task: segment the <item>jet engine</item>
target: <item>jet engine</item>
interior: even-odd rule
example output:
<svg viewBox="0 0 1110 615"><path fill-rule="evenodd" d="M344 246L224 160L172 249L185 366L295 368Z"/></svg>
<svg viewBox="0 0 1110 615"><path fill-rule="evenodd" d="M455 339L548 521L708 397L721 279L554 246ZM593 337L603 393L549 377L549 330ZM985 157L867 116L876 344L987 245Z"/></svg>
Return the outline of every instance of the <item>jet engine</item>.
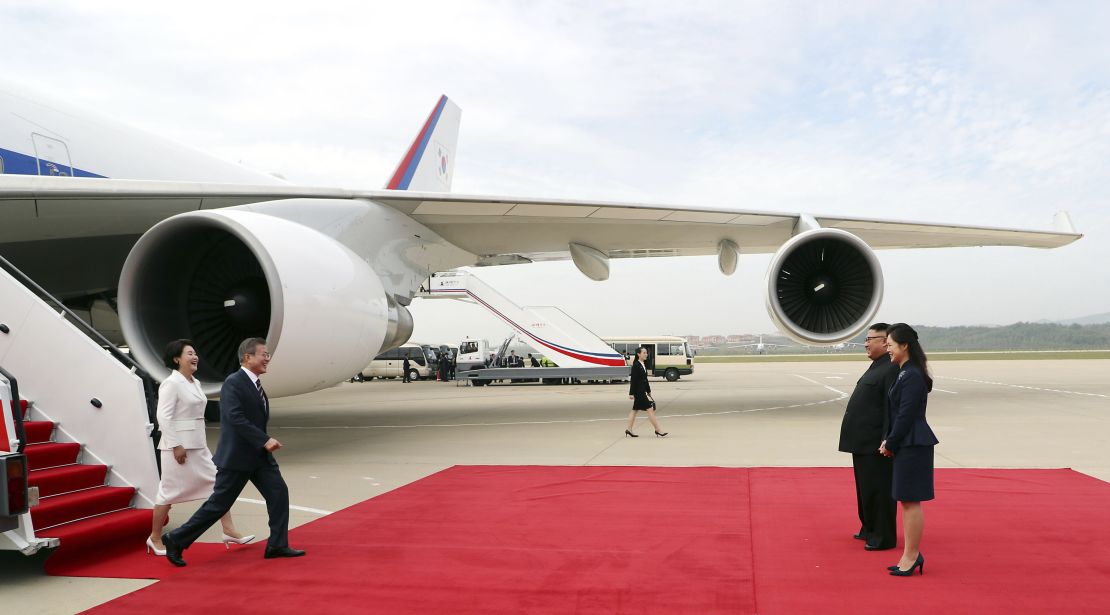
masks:
<svg viewBox="0 0 1110 615"><path fill-rule="evenodd" d="M413 328L411 314L388 297L376 272L350 249L323 233L284 219L246 210L193 211L164 220L145 233L130 252L121 274L118 298L121 327L133 357L156 377L163 378L169 373L162 359L162 349L171 339L192 339L200 358L197 377L208 394L218 393L222 380L239 367L238 346L245 337L265 337L272 356L264 381L270 397L303 393L331 386L360 371L385 346L405 341Z"/></svg>
<svg viewBox="0 0 1110 615"><path fill-rule="evenodd" d="M767 306L770 317L779 329L802 344L835 344L852 338L868 326L880 307L883 293L883 278L879 262L871 248L860 238L846 231L832 228L819 228L800 233L787 241L773 256L767 273Z"/></svg>

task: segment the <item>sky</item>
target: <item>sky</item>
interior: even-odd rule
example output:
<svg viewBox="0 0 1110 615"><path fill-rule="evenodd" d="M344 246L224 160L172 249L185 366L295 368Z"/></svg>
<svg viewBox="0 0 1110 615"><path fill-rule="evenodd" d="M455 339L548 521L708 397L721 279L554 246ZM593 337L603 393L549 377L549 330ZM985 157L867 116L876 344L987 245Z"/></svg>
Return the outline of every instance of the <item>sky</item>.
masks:
<svg viewBox="0 0 1110 615"><path fill-rule="evenodd" d="M886 290L879 319L929 325L964 325L1062 319L1110 311L1110 181L1110 46L1106 42L1110 5L1098 2L447 2L364 3L191 2L187 6L125 1L28 3L0 0L0 37L5 43L4 78L214 154L305 185L381 188L441 93L450 96L464 110L452 190L459 193L613 200L1049 229L1055 212L1066 209L1085 238L1063 249L985 248L881 251ZM522 305L557 305L600 335L772 333L763 291L769 255L743 255L733 277L720 275L715 257L613 260L609 281L591 282L567 262L482 268L476 274ZM416 340L444 342L467 336L499 339L509 330L481 309L457 301L415 301Z"/></svg>

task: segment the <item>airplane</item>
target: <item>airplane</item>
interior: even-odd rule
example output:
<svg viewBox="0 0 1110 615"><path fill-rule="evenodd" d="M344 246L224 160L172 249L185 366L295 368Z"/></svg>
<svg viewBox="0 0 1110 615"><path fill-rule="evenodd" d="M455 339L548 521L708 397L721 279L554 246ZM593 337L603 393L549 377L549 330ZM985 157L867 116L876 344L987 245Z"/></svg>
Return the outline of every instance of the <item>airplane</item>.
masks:
<svg viewBox="0 0 1110 615"><path fill-rule="evenodd" d="M190 337L203 358L199 375L207 394L216 395L224 376L236 368L235 346L246 336L266 337L272 353L267 388L271 397L301 394L344 382L373 356L407 341L414 325L407 307L429 274L465 266L486 266L568 259L590 280L607 280L611 258L716 255L718 271L727 276L735 272L740 254L772 253L765 284L766 308L777 328L804 344L836 344L852 338L867 326L881 305L884 283L876 249L978 246L1061 247L1081 238L1065 212L1057 214L1055 230L1028 230L710 207L450 193L462 110L442 95L382 190L301 186L216 158L61 102L30 95L16 86L0 84L0 254L69 305L110 305L131 355L158 380L169 375L158 355L168 340Z"/></svg>
<svg viewBox="0 0 1110 615"><path fill-rule="evenodd" d="M759 335L758 342L756 343L751 343L729 346L730 349L739 348L754 348L756 353L762 355L769 349L781 347L785 347L785 345L772 343L764 343L763 339L763 335Z"/></svg>

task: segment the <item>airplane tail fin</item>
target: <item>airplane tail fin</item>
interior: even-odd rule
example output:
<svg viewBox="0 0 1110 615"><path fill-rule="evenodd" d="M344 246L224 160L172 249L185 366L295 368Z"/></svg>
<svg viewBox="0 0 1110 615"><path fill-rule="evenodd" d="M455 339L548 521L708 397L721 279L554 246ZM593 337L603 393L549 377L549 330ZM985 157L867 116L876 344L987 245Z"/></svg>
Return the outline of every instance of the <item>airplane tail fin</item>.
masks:
<svg viewBox="0 0 1110 615"><path fill-rule="evenodd" d="M453 175L454 155L456 150L461 114L461 109L445 96L441 96L439 100L385 187L391 190L407 190L433 192L450 192Z"/></svg>

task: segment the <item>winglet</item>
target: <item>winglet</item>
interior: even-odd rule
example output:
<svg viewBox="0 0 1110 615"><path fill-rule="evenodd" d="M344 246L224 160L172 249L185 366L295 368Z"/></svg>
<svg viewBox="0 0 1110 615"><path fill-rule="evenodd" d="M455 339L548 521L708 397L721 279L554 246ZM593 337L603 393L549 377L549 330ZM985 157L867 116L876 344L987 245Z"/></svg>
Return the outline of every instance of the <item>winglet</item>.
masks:
<svg viewBox="0 0 1110 615"><path fill-rule="evenodd" d="M445 96L441 96L419 132L384 188L391 190L408 190L434 192L450 192L453 173L454 157L456 148L461 115L461 109Z"/></svg>
<svg viewBox="0 0 1110 615"><path fill-rule="evenodd" d="M1070 216L1067 211L1060 211L1054 215L1054 230L1061 233L1074 234L1078 234L1078 232L1071 221Z"/></svg>

